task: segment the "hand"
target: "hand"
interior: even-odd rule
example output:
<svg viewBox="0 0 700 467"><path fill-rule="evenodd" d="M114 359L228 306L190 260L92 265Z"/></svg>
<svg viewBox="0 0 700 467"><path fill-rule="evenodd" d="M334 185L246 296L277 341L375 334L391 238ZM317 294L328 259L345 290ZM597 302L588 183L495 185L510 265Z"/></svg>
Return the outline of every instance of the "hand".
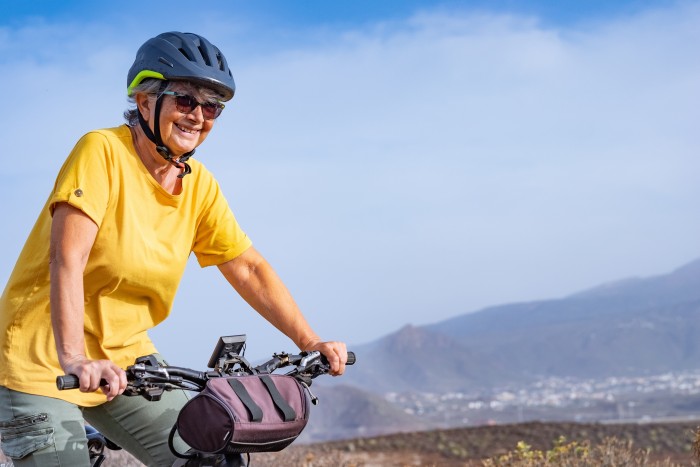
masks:
<svg viewBox="0 0 700 467"><path fill-rule="evenodd" d="M328 341L330 342L315 341L307 345L303 350L312 351L319 351L326 357L330 365L330 374L333 376L338 376L343 374L345 370L345 365L347 361L347 350L345 342Z"/></svg>
<svg viewBox="0 0 700 467"><path fill-rule="evenodd" d="M79 377L81 392L93 392L99 389L107 396L109 402L124 391L127 385L126 372L109 360L90 360L83 356L75 356L63 363L63 368L67 374L73 374ZM100 380L105 380L107 384L100 387Z"/></svg>

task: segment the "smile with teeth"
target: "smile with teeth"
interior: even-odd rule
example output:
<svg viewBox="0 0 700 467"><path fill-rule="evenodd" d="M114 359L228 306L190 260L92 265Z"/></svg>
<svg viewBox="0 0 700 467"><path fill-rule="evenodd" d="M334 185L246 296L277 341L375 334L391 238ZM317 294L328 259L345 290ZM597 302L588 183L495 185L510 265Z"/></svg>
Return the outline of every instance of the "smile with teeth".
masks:
<svg viewBox="0 0 700 467"><path fill-rule="evenodd" d="M198 130L193 129L189 129L178 124L175 124L176 127L183 132L191 134L197 134L198 132Z"/></svg>

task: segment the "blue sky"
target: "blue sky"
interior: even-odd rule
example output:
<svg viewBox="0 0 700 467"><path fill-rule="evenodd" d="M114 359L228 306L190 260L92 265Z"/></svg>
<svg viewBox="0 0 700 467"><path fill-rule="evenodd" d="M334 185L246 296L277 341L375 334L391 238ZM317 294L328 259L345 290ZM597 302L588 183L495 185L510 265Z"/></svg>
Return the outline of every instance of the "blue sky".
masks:
<svg viewBox="0 0 700 467"><path fill-rule="evenodd" d="M700 256L698 107L700 103L700 1L545 2L527 1L430 2L212 1L196 7L184 2L148 2L125 11L123 2L6 2L0 22L0 71L5 87L3 179L0 189L8 221L0 236L5 249L0 264L0 281L5 281L66 154L85 131L120 124L125 102L126 73L141 42L168 29L204 34L225 52L239 89L197 156L215 173L241 224L284 279L315 328L326 337L361 345L408 324L427 324L494 304L559 297L621 277L662 274ZM219 333L249 333L249 355L260 356L292 346L238 300L215 269L200 270L193 261L187 271L171 318L151 334L170 361L195 366L204 362ZM197 350L181 346L192 332L197 336Z"/></svg>
<svg viewBox="0 0 700 467"><path fill-rule="evenodd" d="M638 13L649 8L672 5L678 2L663 0L622 0L614 2L603 0L560 2L536 0L438 0L339 0L335 1L321 0L288 1L284 0L261 0L256 2L235 0L208 2L207 6L190 7L188 2L178 0L169 2L145 2L136 9L125 10L124 5L117 2L95 2L87 0L76 0L69 2L56 2L52 0L38 0L33 2L4 2L2 24L15 26L29 19L39 18L51 21L70 21L78 19L93 19L100 15L121 16L159 15L170 18L187 11L187 15L222 9L230 14L265 23L290 26L294 28L326 26L330 24L353 27L363 23L410 16L418 10L439 9L455 11L484 11L499 13L531 14L554 24L569 24L584 21L609 19L613 17Z"/></svg>

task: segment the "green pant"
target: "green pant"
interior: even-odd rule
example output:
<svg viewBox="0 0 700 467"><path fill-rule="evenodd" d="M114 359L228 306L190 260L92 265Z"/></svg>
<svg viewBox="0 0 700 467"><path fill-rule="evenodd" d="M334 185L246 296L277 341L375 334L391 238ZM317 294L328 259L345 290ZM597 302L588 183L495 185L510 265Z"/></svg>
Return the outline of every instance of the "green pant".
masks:
<svg viewBox="0 0 700 467"><path fill-rule="evenodd" d="M0 386L0 438L3 452L12 459L16 467L90 466L83 419L105 436L122 447L147 466L171 466L175 459L168 447L168 435L175 422L180 409L188 399L187 394L181 390L165 392L160 401L150 402L141 397L118 396L114 400L95 407L81 407L58 399L19 392ZM187 446L176 437L176 448L181 452L187 451Z"/></svg>

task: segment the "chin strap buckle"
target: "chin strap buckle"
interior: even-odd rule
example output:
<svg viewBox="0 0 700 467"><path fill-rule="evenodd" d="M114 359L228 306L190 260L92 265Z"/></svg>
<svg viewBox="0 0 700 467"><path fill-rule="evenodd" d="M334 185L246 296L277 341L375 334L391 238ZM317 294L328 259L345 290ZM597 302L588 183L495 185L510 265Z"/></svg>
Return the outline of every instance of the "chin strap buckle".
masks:
<svg viewBox="0 0 700 467"><path fill-rule="evenodd" d="M189 159L195 151L192 151L184 155L177 159L173 159L172 155L170 153L169 149L165 146L156 146L157 152L166 160L175 166L184 171L177 176L177 177L181 179L192 172L191 166L185 161Z"/></svg>
<svg viewBox="0 0 700 467"><path fill-rule="evenodd" d="M180 164L184 165L184 169L182 173L180 173L177 177L182 179L185 176L191 173L192 172L191 168L189 164L185 162L181 162Z"/></svg>

